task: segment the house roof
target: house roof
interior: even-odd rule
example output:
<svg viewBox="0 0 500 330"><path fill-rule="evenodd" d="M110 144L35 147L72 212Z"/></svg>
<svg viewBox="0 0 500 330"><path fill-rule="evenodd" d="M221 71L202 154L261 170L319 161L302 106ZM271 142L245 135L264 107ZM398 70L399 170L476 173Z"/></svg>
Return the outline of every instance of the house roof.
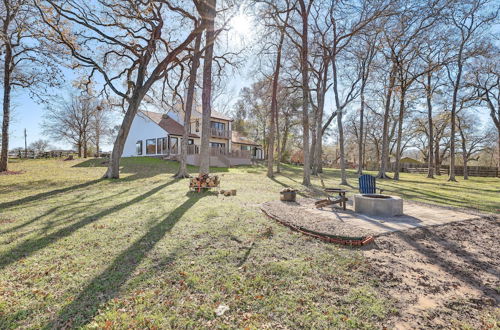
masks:
<svg viewBox="0 0 500 330"><path fill-rule="evenodd" d="M147 111L141 111L140 112L157 124L163 129L171 135L175 135L182 136L184 130L183 126L173 119L167 115L159 113ZM199 138L199 136L190 132L189 137Z"/></svg>
<svg viewBox="0 0 500 330"><path fill-rule="evenodd" d="M252 140L247 137L243 136L241 133L234 131L232 131L232 139L231 139L233 143L243 144L248 145L257 146L261 146Z"/></svg>

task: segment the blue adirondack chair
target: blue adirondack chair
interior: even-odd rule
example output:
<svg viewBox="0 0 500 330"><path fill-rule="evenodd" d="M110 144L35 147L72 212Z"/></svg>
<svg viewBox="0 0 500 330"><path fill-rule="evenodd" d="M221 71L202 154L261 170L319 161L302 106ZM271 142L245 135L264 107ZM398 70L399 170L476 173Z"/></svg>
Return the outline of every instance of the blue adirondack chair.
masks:
<svg viewBox="0 0 500 330"><path fill-rule="evenodd" d="M376 194L376 189L377 191L376 184L376 178L373 176L366 174L359 176L359 189L360 193L365 194ZM379 190L381 194L384 190L379 188Z"/></svg>

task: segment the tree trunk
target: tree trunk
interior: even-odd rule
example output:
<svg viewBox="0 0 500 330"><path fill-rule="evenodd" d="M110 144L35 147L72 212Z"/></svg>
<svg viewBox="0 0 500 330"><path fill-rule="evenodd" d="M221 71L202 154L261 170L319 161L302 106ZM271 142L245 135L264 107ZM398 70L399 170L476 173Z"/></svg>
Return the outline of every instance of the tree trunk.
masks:
<svg viewBox="0 0 500 330"><path fill-rule="evenodd" d="M358 167L357 174L362 176L363 172L363 168L364 152L363 148L364 146L363 142L364 124L364 118L365 96L365 92L364 94L365 86L365 82L363 81L360 92L360 124L359 128L358 149Z"/></svg>
<svg viewBox="0 0 500 330"><path fill-rule="evenodd" d="M78 157L81 158L82 156L82 140L80 135L79 140L77 144L78 153Z"/></svg>
<svg viewBox="0 0 500 330"><path fill-rule="evenodd" d="M398 131L396 151L395 165L394 176L393 180L399 180L399 174L400 170L399 168L400 164L401 152L401 148L402 130L404 118L405 108L405 97L406 91L403 87L401 90L400 101L400 105L398 123Z"/></svg>
<svg viewBox="0 0 500 330"><path fill-rule="evenodd" d="M277 157L276 172L276 173L280 173L281 171L281 166L280 164L282 155L281 154L281 135L279 129L279 120L278 122L279 117L278 115L279 111L277 111L276 114L276 120L275 118L276 124L276 143L277 141L276 149L278 153Z"/></svg>
<svg viewBox="0 0 500 330"><path fill-rule="evenodd" d="M317 175L318 173L322 173L322 139L323 133L322 126L324 110L324 104L327 87L329 60L327 57L328 54L324 54L324 58L323 61L325 62L324 66L323 75L321 81L320 87L318 91L318 106L315 123L316 129L315 133L316 135L315 141L316 140L314 152L315 156L313 159L313 174Z"/></svg>
<svg viewBox="0 0 500 330"><path fill-rule="evenodd" d="M345 158L344 143L343 122L342 124L343 110L340 104L340 98L338 90L337 72L336 59L335 54L331 60L332 64L333 82L333 88L335 100L336 109L337 117L338 139L339 147L339 155L341 178L341 185L346 185L348 184L347 180Z"/></svg>
<svg viewBox="0 0 500 330"><path fill-rule="evenodd" d="M498 131L498 146L497 163L497 167L499 175L500 175L500 128Z"/></svg>
<svg viewBox="0 0 500 330"><path fill-rule="evenodd" d="M455 146L456 124L456 110L457 104L458 92L460 85L463 64L462 61L462 53L463 47L462 44L459 50L457 64L458 62L458 70L455 82L454 81L452 102L451 115L451 121L450 144L450 168L448 181L456 181L455 174Z"/></svg>
<svg viewBox="0 0 500 330"><path fill-rule="evenodd" d="M285 120L285 127L283 132L282 143L281 141L280 160L282 162L286 161L285 160L284 158L286 153L286 148L288 140L289 129L289 125L288 120Z"/></svg>
<svg viewBox="0 0 500 330"><path fill-rule="evenodd" d="M302 104L303 148L304 159L303 172L303 185L310 186L310 174L311 170L310 165L309 140L309 87L308 64L308 10L303 0L298 0L301 8L302 24L302 33L301 37L302 41L301 54L301 65L303 101Z"/></svg>
<svg viewBox="0 0 500 330"><path fill-rule="evenodd" d="M317 173L315 167L315 162L316 142L316 127L317 113L317 109L313 110L314 114L312 119L312 125L309 126L311 127L310 134L311 134L310 153L311 173L313 175L317 175Z"/></svg>
<svg viewBox="0 0 500 330"><path fill-rule="evenodd" d="M382 144L382 148L380 160L380 168L377 177L383 179L389 178L386 173L388 164L389 150L389 118L391 107L392 94L395 82L396 64L393 62L391 70L389 74L389 83L386 100L384 115L383 131Z"/></svg>
<svg viewBox="0 0 500 330"><path fill-rule="evenodd" d="M207 174L209 173L210 159L210 151L209 147L210 131L211 106L212 82L212 68L215 34L214 24L216 13L216 0L207 0L206 17L206 43L204 56L203 77L202 102L202 131L200 157L201 158L199 170L199 175Z"/></svg>
<svg viewBox="0 0 500 330"><path fill-rule="evenodd" d="M88 154L88 143L87 134L88 133L84 132L83 137L83 158L87 158Z"/></svg>
<svg viewBox="0 0 500 330"><path fill-rule="evenodd" d="M97 158L100 158L100 152L99 150L100 146L100 136L99 129L100 131L99 127L96 131L96 154Z"/></svg>
<svg viewBox="0 0 500 330"><path fill-rule="evenodd" d="M271 114L271 119L269 133L268 157L267 168L267 176L271 178L274 177L273 169L274 159L274 154L275 132L277 120L277 111L278 113L277 104L278 84L281 65L282 48L284 40L285 32L284 34L284 27L280 32L280 37L276 57L276 66L274 72L272 86ZM284 24L287 24L288 12L287 13L287 18Z"/></svg>
<svg viewBox="0 0 500 330"><path fill-rule="evenodd" d="M133 97L131 98L126 112L114 143L113 149L111 154L109 163L108 168L103 178L108 178L119 179L119 169L120 159L123 152L124 145L129 132L133 121L137 113L140 103L144 96L144 92L142 90L137 90Z"/></svg>
<svg viewBox="0 0 500 330"><path fill-rule="evenodd" d="M428 169L427 178L434 178L433 163L434 165L434 153L433 142L434 138L433 127L433 117L432 119L433 113L432 103L431 80L431 72L428 72L427 76L426 95L427 106L428 128Z"/></svg>
<svg viewBox="0 0 500 330"><path fill-rule="evenodd" d="M194 53L193 53L190 71L184 116L183 126L183 134L181 142L181 153L179 169L178 170L174 177L177 178L186 178L190 176L187 170L187 153L189 134L190 130L192 109L194 100L194 96L196 81L197 71L200 63L201 51L200 52L202 35L200 33L195 40Z"/></svg>
<svg viewBox="0 0 500 330"><path fill-rule="evenodd" d="M439 139L436 139L436 141L434 141L434 150L435 168L435 174L439 176L441 175L441 167L440 150L440 143Z"/></svg>
<svg viewBox="0 0 500 330"><path fill-rule="evenodd" d="M8 159L9 137L10 111L11 79L12 49L9 43L7 41L4 46L5 46L4 69L4 79L3 108L2 135L2 142L0 160L0 172L8 171Z"/></svg>

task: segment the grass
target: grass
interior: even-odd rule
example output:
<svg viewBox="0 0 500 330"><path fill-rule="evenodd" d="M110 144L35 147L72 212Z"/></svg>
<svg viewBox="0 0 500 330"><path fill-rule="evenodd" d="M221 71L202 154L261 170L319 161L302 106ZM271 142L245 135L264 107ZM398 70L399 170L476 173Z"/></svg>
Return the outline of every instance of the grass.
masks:
<svg viewBox="0 0 500 330"><path fill-rule="evenodd" d="M238 189L237 197L225 197L209 193L187 193L187 180L172 179L178 164L149 158L132 158L122 160L123 179L117 180L100 180L105 168L101 160L76 161L46 160L30 160L11 163L11 169L24 172L18 175L0 176L0 329L53 327L114 328L235 328L313 327L318 328L379 328L387 316L394 312L393 303L377 292L377 280L366 273L362 255L358 250L336 246L302 236L276 224L263 216L259 209L259 203L275 199L283 186L301 187L300 167L285 166L283 173L272 180L266 178L264 167L241 167L233 169L215 169L222 178L222 189ZM426 180L423 176L403 174L401 182L382 182L384 187L411 199L490 211L498 207L499 179L471 178L468 182L448 183L444 179ZM328 169L323 176L330 187L338 181L338 171ZM214 311L222 303L230 308L223 316L216 316ZM356 175L350 172L351 182Z"/></svg>

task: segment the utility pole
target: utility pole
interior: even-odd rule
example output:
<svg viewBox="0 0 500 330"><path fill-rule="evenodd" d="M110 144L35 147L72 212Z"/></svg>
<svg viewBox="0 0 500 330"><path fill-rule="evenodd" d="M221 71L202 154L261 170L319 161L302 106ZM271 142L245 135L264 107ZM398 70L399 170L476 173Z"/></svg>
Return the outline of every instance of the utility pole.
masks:
<svg viewBox="0 0 500 330"><path fill-rule="evenodd" d="M25 158L27 158L27 132L25 127L24 131L24 135L25 149Z"/></svg>

